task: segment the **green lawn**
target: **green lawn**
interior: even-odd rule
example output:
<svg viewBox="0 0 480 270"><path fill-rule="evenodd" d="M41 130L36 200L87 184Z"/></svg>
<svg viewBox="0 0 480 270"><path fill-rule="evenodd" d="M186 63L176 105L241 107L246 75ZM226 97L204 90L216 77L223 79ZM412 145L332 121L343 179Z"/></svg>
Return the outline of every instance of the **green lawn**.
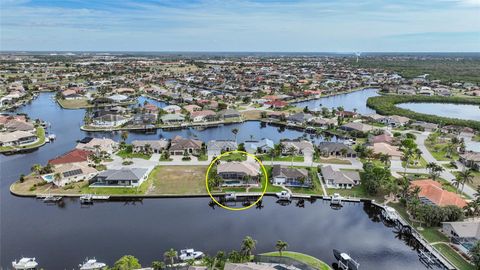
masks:
<svg viewBox="0 0 480 270"><path fill-rule="evenodd" d="M365 198L369 199L373 199L377 202L383 202L384 200L384 194L380 192L376 195L373 196L368 193L363 186L363 185L359 184L361 185L355 186L351 189L339 189L327 188L327 193L328 195L332 195L335 193L337 193L344 197Z"/></svg>
<svg viewBox="0 0 480 270"><path fill-rule="evenodd" d="M90 107L93 106L88 103L88 99L84 98L86 99L77 99L71 100L57 99L57 101L62 108L69 109L77 109Z"/></svg>
<svg viewBox="0 0 480 270"><path fill-rule="evenodd" d="M439 243L439 244L432 245L452 263L458 268L456 269L467 270L473 270L476 268L475 267L464 259L464 258L448 245L443 243Z"/></svg>
<svg viewBox="0 0 480 270"><path fill-rule="evenodd" d="M274 157L273 160L276 161L284 161L291 162L292 160L292 156L281 156L277 157ZM304 162L304 157L302 156L293 156L293 162Z"/></svg>
<svg viewBox="0 0 480 270"><path fill-rule="evenodd" d="M16 149L28 149L35 148L44 144L45 144L45 131L43 127L37 127L36 130L36 134L38 138L38 140L37 141L33 143L15 147L11 146L8 146L0 147L0 152L9 151Z"/></svg>
<svg viewBox="0 0 480 270"><path fill-rule="evenodd" d="M427 164L426 160L422 157L418 160L415 161L417 162L415 165L414 161L411 161L407 168L425 168ZM406 162L402 161L402 166L405 167Z"/></svg>
<svg viewBox="0 0 480 270"><path fill-rule="evenodd" d="M147 160L151 158L151 155L143 154L145 153L140 153L128 152L128 151L124 149L125 150L120 150L116 155L121 157L125 159L126 158L139 158Z"/></svg>
<svg viewBox="0 0 480 270"><path fill-rule="evenodd" d="M284 251L283 253L282 251L282 256L286 257L291 258L309 265L317 269L322 270L331 270L330 266L322 261L312 256L306 254L295 252L288 251ZM267 256L280 256L279 252L268 252L270 253L264 253L260 255Z"/></svg>
<svg viewBox="0 0 480 270"><path fill-rule="evenodd" d="M246 161L247 159L247 155L243 153L235 152L233 152L221 157L220 160L225 161Z"/></svg>
<svg viewBox="0 0 480 270"><path fill-rule="evenodd" d="M320 163L335 164L346 164L350 165L351 163L350 161L342 159L336 158L327 158L319 157L321 158L316 158L315 157L314 162Z"/></svg>

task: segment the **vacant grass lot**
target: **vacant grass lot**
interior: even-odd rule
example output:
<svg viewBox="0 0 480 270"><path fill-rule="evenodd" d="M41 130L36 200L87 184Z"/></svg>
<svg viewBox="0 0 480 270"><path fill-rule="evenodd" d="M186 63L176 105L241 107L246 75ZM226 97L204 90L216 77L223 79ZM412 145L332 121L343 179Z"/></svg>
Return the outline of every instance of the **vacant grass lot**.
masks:
<svg viewBox="0 0 480 270"><path fill-rule="evenodd" d="M322 261L312 256L305 254L295 252L287 251L283 251L282 254L283 257L288 257L304 263L309 265L316 269L323 270L329 270L331 269L329 265L328 265ZM260 255L269 256L280 256L279 252L271 252L262 254Z"/></svg>
<svg viewBox="0 0 480 270"><path fill-rule="evenodd" d="M147 190L147 194L206 194L205 177L207 166L157 166L149 176L148 181L151 181L151 185Z"/></svg>
<svg viewBox="0 0 480 270"><path fill-rule="evenodd" d="M71 100L57 99L57 101L62 108L69 109L77 109L90 107L91 105L89 104L87 99L77 99Z"/></svg>

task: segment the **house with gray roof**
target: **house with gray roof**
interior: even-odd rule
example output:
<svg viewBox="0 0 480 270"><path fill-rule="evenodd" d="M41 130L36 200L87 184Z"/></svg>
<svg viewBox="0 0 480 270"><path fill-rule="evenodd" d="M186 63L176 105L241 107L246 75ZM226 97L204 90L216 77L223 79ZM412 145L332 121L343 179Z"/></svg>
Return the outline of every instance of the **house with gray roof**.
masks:
<svg viewBox="0 0 480 270"><path fill-rule="evenodd" d="M208 156L217 156L225 152L236 150L238 147L237 143L235 141L227 140L212 140L207 143L207 152Z"/></svg>
<svg viewBox="0 0 480 270"><path fill-rule="evenodd" d="M185 116L181 114L166 114L162 116L161 115L161 119L162 123L167 124L177 123L181 123L185 121Z"/></svg>
<svg viewBox="0 0 480 270"><path fill-rule="evenodd" d="M334 142L322 142L318 144L318 149L323 157L343 157L354 158L357 156L355 151L353 149L346 145L342 143Z"/></svg>
<svg viewBox="0 0 480 270"><path fill-rule="evenodd" d="M360 184L360 174L356 171L342 171L334 170L332 166L325 166L321 168L321 172L323 179L324 183L326 184L327 188L346 189L350 189L355 186Z"/></svg>
<svg viewBox="0 0 480 270"><path fill-rule="evenodd" d="M449 237L454 244L459 244L465 247L473 246L473 244L480 240L480 221L469 221L447 222L442 222L442 232Z"/></svg>
<svg viewBox="0 0 480 270"><path fill-rule="evenodd" d="M260 167L258 163L254 161L240 161L242 162L234 161L229 162L221 162L217 167L217 175L223 179L223 186L239 186L254 185L258 185L260 174Z"/></svg>
<svg viewBox="0 0 480 270"><path fill-rule="evenodd" d="M89 187L137 187L141 185L148 177L148 175L152 168L123 168L119 169L109 169L101 172L93 179L93 183Z"/></svg>
<svg viewBox="0 0 480 270"><path fill-rule="evenodd" d="M218 115L221 119L226 119L237 118L241 116L240 112L236 111L238 110L230 109L226 109L219 112Z"/></svg>
<svg viewBox="0 0 480 270"><path fill-rule="evenodd" d="M168 140L162 139L160 140L136 140L132 141L133 151L134 152L136 153L141 152L143 153L148 151L152 153L161 153L166 149L167 149L169 144Z"/></svg>
<svg viewBox="0 0 480 270"><path fill-rule="evenodd" d="M292 187L310 187L312 183L311 179L307 170L303 168L293 168L288 166L280 165L274 165L272 171L271 182L275 185L280 185Z"/></svg>
<svg viewBox="0 0 480 270"><path fill-rule="evenodd" d="M269 139L264 138L258 141L245 141L244 144L245 151L252 154L259 153L263 153L263 154L267 153L272 149L274 149L274 145L275 146L273 141Z"/></svg>
<svg viewBox="0 0 480 270"><path fill-rule="evenodd" d="M283 147L282 150L282 154L285 155L290 155L290 149L293 149L294 151L293 155L313 156L314 150L313 144L309 141L305 140L285 140L280 142Z"/></svg>

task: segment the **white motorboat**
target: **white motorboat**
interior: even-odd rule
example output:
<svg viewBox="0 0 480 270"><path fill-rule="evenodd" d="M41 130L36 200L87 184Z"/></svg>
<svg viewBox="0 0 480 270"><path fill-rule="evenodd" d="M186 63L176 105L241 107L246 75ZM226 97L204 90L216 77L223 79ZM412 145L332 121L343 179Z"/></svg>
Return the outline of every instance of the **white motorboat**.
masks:
<svg viewBox="0 0 480 270"><path fill-rule="evenodd" d="M97 260L95 259L86 259L86 261L82 264L79 265L80 270L94 270L101 269L105 267L106 267L106 265L105 263L97 262Z"/></svg>
<svg viewBox="0 0 480 270"><path fill-rule="evenodd" d="M35 258L29 258L23 257L18 261L16 260L12 262L12 267L17 270L21 270L34 269L38 266L38 264L35 260Z"/></svg>
<svg viewBox="0 0 480 270"><path fill-rule="evenodd" d="M276 195L279 199L280 200L290 200L291 198L291 193L289 191L285 191L286 190L276 193Z"/></svg>
<svg viewBox="0 0 480 270"><path fill-rule="evenodd" d="M334 193L332 197L331 198L331 205L342 205L342 199L343 199L341 195L338 193Z"/></svg>
<svg viewBox="0 0 480 270"><path fill-rule="evenodd" d="M193 249L182 249L184 250L180 250L180 257L179 255L180 260L185 261L187 260L198 259L202 258L204 255L204 253L200 251L196 251Z"/></svg>
<svg viewBox="0 0 480 270"><path fill-rule="evenodd" d="M233 193L229 193L225 195L225 200L228 201L235 201L237 197L235 193L231 192Z"/></svg>
<svg viewBox="0 0 480 270"><path fill-rule="evenodd" d="M63 198L60 196L58 196L48 195L44 197L43 201L46 203L54 203L59 201Z"/></svg>
<svg viewBox="0 0 480 270"><path fill-rule="evenodd" d="M385 206L384 208L383 215L388 221L395 221L399 218L398 217L397 213L395 209L389 206Z"/></svg>
<svg viewBox="0 0 480 270"><path fill-rule="evenodd" d="M333 251L334 255L338 262L338 269L347 270L358 270L360 265L346 253L341 252L338 250L334 249Z"/></svg>
<svg viewBox="0 0 480 270"><path fill-rule="evenodd" d="M80 203L83 204L89 204L93 203L93 195L91 194L85 194L80 197Z"/></svg>

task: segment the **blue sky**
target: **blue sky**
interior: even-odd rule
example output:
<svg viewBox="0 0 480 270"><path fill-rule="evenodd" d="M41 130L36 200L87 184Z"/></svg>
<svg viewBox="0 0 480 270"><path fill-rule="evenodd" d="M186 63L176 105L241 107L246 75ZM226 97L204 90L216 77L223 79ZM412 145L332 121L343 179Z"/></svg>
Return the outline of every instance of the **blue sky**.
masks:
<svg viewBox="0 0 480 270"><path fill-rule="evenodd" d="M78 50L125 51L288 51L311 52L394 51L427 51L431 52L454 51L480 51L480 0L391 0L387 1L373 0L177 0L173 1L155 0L96 0L0 0L0 50L60 50L69 51Z"/></svg>

